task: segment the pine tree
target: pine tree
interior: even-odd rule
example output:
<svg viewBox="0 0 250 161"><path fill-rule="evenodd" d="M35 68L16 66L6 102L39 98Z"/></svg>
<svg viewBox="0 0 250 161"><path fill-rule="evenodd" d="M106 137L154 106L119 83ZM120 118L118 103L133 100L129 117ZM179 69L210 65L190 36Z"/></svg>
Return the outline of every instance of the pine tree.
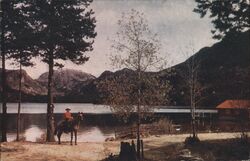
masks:
<svg viewBox="0 0 250 161"><path fill-rule="evenodd" d="M199 13L202 18L207 14L210 13L210 18L212 18L212 23L214 24L215 30L212 30L215 39L220 39L224 37L225 35L230 34L236 34L240 32L245 31L250 29L250 17L249 19L250 11L250 1L248 0L196 0L197 4L197 6L194 10L194 12Z"/></svg>
<svg viewBox="0 0 250 161"><path fill-rule="evenodd" d="M6 86L6 70L5 63L6 59L5 46L4 44L5 40L5 34L4 36L6 20L5 11L7 10L8 6L9 5L5 2L7 1L1 1L1 51L2 69L2 76L1 80L2 92L2 112L1 129L1 142L3 142L7 141L7 137L6 135L7 131L6 127L7 123L7 108L6 99L7 95Z"/></svg>
<svg viewBox="0 0 250 161"><path fill-rule="evenodd" d="M3 73L2 83L3 91L3 111L6 111L7 107L6 106L6 84L5 63L5 59L12 59L14 63L12 64L18 64L20 68L19 76L19 97L17 127L17 140L19 140L19 123L20 119L21 97L21 89L22 69L21 71L22 66L28 66L33 65L30 61L32 57L35 57L36 53L34 50L34 45L32 39L33 38L32 34L34 30L29 24L30 20L30 15L26 11L26 7L29 8L32 6L27 7L26 5L28 1L24 0L4 0L1 2L2 10L2 14L1 18L2 28L1 26L2 32L1 45L2 59ZM5 138L6 132L6 115L2 121L3 121L2 125L4 130L2 130L5 136L1 138ZM3 140L7 141L7 137L6 140L4 139Z"/></svg>
<svg viewBox="0 0 250 161"><path fill-rule="evenodd" d="M53 70L55 66L61 67L64 65L59 62L61 59L62 61L69 60L76 64L83 64L90 58L86 56L85 53L93 50L92 44L93 44L95 36L97 35L95 31L95 23L96 21L93 15L94 13L92 9L88 9L92 1L93 0L37 0L33 2L34 8L32 20L33 19L32 25L37 29L36 36L36 46L38 50L40 56L43 62L47 63L49 67L48 84L48 93L47 97L48 101L47 108L47 135L46 140L50 142L50 141L54 141L54 135L53 96L52 92L53 84Z"/></svg>

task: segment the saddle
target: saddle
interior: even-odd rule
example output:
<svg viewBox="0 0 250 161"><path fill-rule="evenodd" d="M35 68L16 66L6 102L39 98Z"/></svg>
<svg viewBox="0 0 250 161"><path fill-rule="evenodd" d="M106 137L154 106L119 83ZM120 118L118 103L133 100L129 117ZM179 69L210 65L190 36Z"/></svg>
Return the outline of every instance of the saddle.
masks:
<svg viewBox="0 0 250 161"><path fill-rule="evenodd" d="M66 119L63 123L63 131L66 133L68 133L72 131L72 121L67 121Z"/></svg>

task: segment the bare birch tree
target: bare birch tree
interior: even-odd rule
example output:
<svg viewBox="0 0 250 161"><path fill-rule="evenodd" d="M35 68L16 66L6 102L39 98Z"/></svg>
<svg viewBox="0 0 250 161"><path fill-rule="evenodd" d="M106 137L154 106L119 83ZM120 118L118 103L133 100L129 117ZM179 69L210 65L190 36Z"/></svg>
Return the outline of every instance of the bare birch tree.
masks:
<svg viewBox="0 0 250 161"><path fill-rule="evenodd" d="M121 116L127 117L132 113L136 113L137 117L137 157L140 158L140 130L141 118L154 110L153 106L163 104L167 99L167 94L170 89L170 87L167 82L160 79L162 73L148 72L157 69L166 61L159 56L160 42L156 34L153 34L150 30L147 22L143 14L133 9L128 13L123 13L121 18L118 22L119 28L112 46L114 53L110 57L113 66L120 68L124 68L120 74L107 77L100 88L105 89L105 102L111 107L112 111Z"/></svg>
<svg viewBox="0 0 250 161"><path fill-rule="evenodd" d="M198 138L197 133L197 128L196 130L197 125L196 124L197 120L196 115L196 109L200 103L204 98L202 95L202 93L205 89L204 85L203 87L199 79L199 73L200 69L201 61L196 55L191 55L196 52L194 50L191 46L191 49L190 53L188 48L190 47L187 48L186 49L187 52L184 52L183 51L183 55L188 58L185 63L185 69L182 74L183 79L185 80L188 88L189 97L189 101L191 117L191 124L192 138Z"/></svg>

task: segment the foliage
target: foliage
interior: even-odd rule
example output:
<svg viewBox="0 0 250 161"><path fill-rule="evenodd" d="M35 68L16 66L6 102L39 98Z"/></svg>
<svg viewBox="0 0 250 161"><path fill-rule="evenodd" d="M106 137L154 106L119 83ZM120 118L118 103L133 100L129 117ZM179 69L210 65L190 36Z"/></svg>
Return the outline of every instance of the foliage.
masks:
<svg viewBox="0 0 250 161"><path fill-rule="evenodd" d="M103 93L104 100L105 104L109 105L114 113L125 120L128 119L131 113L137 113L138 98L140 101L140 109L141 117L145 116L153 112L153 106L165 104L168 100L167 94L171 88L168 86L167 82L163 81L159 78L160 76L155 75L151 73L142 73L141 78L140 85L138 84L138 80L136 72L130 70L127 74L126 72L113 76L111 75L107 77L101 82L100 81L99 87ZM140 96L138 92L139 87L140 89Z"/></svg>
<svg viewBox="0 0 250 161"><path fill-rule="evenodd" d="M175 133L175 131L172 120L171 120L168 118L161 118L156 124L156 125L159 129L164 131L165 134L172 134L174 131Z"/></svg>
<svg viewBox="0 0 250 161"><path fill-rule="evenodd" d="M35 6L34 13L32 16L33 20L32 25L37 29L36 38L36 46L38 47L38 51L41 57L44 62L49 63L49 58L52 52L52 59L57 60L69 60L77 64L82 64L88 60L88 56L85 56L85 52L92 50L93 39L96 35L95 28L95 24L96 20L93 16L94 13L93 10L88 8L92 0L70 0L66 1L56 0L36 0L38 1L33 1ZM54 65L62 66L59 62L56 62Z"/></svg>
<svg viewBox="0 0 250 161"><path fill-rule="evenodd" d="M194 10L194 12L199 13L202 18L208 13L210 12L210 18L213 18L212 23L214 24L215 30L212 30L215 39L220 39L224 37L225 35L234 33L242 32L250 29L250 22L249 18L250 12L250 1L248 0L196 0L197 4L197 6Z"/></svg>
<svg viewBox="0 0 250 161"><path fill-rule="evenodd" d="M33 40L34 36L33 34L35 30L30 25L30 16L26 11L26 9L30 7L25 5L29 1L25 0L13 0L9 1L6 0L2 1L2 5L4 14L3 15L3 19L2 23L4 24L3 33L4 39L2 40L3 42L5 53L8 59L14 59L17 63L19 66L19 62L22 66L30 66L34 64L31 61L32 57L33 57L37 56L34 48L34 42Z"/></svg>

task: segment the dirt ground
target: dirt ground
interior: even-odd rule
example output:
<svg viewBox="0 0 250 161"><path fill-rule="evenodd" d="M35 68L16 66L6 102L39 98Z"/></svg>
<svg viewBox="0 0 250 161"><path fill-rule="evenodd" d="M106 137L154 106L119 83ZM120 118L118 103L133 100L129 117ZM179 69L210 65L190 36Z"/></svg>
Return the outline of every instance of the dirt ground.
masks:
<svg viewBox="0 0 250 161"><path fill-rule="evenodd" d="M97 161L101 160L105 158L111 153L118 154L120 142L118 141L111 142L98 142L94 143L82 142L72 146L67 142L63 142L60 146L56 143L43 143L21 142L7 142L1 144L1 152L0 161ZM179 135L170 135L152 136L144 139L145 153L145 157L149 160L156 161L179 160L175 156L190 155L191 152L195 154L199 148L206 147L205 145L200 145L197 149L184 147L183 143L188 134L181 134ZM207 143L209 146L208 148L213 148L218 141L215 140L228 140L239 137L241 135L238 133L206 133L198 135L203 144ZM247 144L247 148L242 151L246 150L245 155L250 155L250 149ZM206 157L202 160L211 160L211 157ZM210 143L214 141L214 144ZM220 142L224 143L225 141Z"/></svg>

